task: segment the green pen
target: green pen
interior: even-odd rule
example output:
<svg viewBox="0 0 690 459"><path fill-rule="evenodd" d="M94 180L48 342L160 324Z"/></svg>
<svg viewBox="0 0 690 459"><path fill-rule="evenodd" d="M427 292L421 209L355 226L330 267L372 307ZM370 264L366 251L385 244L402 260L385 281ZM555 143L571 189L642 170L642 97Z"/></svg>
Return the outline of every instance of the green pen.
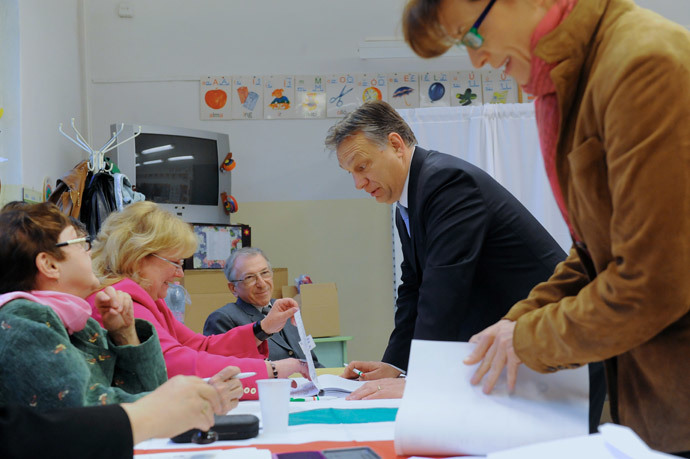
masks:
<svg viewBox="0 0 690 459"><path fill-rule="evenodd" d="M300 402L313 401L320 400L319 396L310 396L312 397L300 398L290 398L290 401L293 402Z"/></svg>

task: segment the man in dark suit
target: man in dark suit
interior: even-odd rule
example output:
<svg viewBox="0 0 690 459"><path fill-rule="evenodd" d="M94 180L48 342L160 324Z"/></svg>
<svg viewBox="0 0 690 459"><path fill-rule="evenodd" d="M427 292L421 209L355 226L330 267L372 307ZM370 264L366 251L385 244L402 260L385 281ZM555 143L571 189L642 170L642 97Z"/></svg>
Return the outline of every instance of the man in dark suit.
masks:
<svg viewBox="0 0 690 459"><path fill-rule="evenodd" d="M228 304L210 314L205 323L203 331L204 335L222 334L232 328L243 325L260 322L265 319L272 306L273 274L269 260L259 248L248 247L235 250L226 261L225 273L230 291L237 297L237 302ZM306 359L305 355L300 347L298 330L291 322L287 322L280 332L270 335L266 334L269 348L269 360L278 360L289 358ZM316 367L322 367L315 355L312 350L312 357Z"/></svg>
<svg viewBox="0 0 690 459"><path fill-rule="evenodd" d="M384 101L364 104L330 129L325 145L336 151L340 166L352 175L357 189L363 189L381 203L396 204L396 224L403 250L402 279L396 304L395 326L381 362L351 362L343 373L343 377L377 380L402 376L407 368L412 339L465 341L505 315L513 304L525 298L536 284L546 281L566 255L551 236L515 197L482 170L459 158L415 146L416 139L410 128L394 109ZM364 386L351 398L376 398L402 396L403 382L378 381Z"/></svg>

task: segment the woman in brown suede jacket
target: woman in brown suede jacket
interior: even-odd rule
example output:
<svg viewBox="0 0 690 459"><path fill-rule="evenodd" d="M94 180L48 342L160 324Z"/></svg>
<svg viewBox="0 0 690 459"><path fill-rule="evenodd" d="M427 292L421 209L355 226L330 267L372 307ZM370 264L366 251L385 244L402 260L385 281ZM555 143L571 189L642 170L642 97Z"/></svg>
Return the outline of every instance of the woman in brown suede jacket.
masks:
<svg viewBox="0 0 690 459"><path fill-rule="evenodd" d="M555 197L575 241L567 259L557 267L551 279L535 287L527 299L516 304L502 320L472 338L478 345L466 363L482 362L472 381L475 385L484 378L484 391L490 393L502 369L507 366L509 385L514 386L519 363L538 371L551 372L605 359L613 420L633 428L652 448L689 456L690 444L690 306L690 33L684 28L627 0L410 0L403 17L406 40L418 54L428 58L446 51L455 41L464 43L474 66L504 67L527 92L536 96L535 110L545 165Z"/></svg>

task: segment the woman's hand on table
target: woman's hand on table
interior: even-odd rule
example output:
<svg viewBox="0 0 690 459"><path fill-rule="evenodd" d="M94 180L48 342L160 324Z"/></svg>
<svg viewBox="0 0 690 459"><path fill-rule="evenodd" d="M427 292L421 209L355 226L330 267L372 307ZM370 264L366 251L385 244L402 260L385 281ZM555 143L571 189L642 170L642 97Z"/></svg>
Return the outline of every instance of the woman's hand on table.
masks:
<svg viewBox="0 0 690 459"><path fill-rule="evenodd" d="M198 377L178 375L172 378L152 392L133 403L124 403L120 405L128 415L132 429L134 444L153 438L162 438L171 437L194 428L206 431L214 425L214 413L223 413L221 398L214 387Z"/></svg>
<svg viewBox="0 0 690 459"><path fill-rule="evenodd" d="M311 380L309 373L307 362L305 361L292 358L282 359L283 360L271 361L275 366L278 373L278 378L288 378L295 373L299 373L304 377ZM267 366L269 377L273 377L272 368L267 360Z"/></svg>
<svg viewBox="0 0 690 459"><path fill-rule="evenodd" d="M240 368L233 366L228 366L209 379L208 382L217 392L221 403L220 411L215 414L225 414L235 408L243 394L243 386L240 380L232 378L240 372Z"/></svg>

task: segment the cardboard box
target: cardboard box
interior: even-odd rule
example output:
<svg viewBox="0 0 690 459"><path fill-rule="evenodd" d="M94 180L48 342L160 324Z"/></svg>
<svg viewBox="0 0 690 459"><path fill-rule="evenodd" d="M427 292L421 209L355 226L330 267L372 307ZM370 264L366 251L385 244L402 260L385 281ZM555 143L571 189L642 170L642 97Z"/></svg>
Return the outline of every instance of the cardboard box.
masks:
<svg viewBox="0 0 690 459"><path fill-rule="evenodd" d="M185 325L197 333L202 333L205 322L208 316L213 312L229 303L236 302L236 297L226 288L226 293L202 293L190 294L192 303L186 305L185 312Z"/></svg>
<svg viewBox="0 0 690 459"><path fill-rule="evenodd" d="M288 272L287 268L273 268L273 285L272 298L278 299L284 297L282 293L282 287L287 286L288 282Z"/></svg>
<svg viewBox="0 0 690 459"><path fill-rule="evenodd" d="M227 281L223 270L219 269L205 269L203 270L186 270L185 275L180 281L190 294L197 293L223 293L228 290ZM287 268L273 268L274 274L273 280L274 286L272 294L272 298L283 298L281 288L288 284L288 272Z"/></svg>
<svg viewBox="0 0 690 459"><path fill-rule="evenodd" d="M180 281L190 295L192 303L187 305L185 312L185 325L197 333L202 333L204 324L209 314L228 303L236 301L236 297L230 292L224 270L218 269L204 269L202 270L186 270L185 275ZM274 286L272 298L282 298L282 287L286 285L288 277L287 268L274 268Z"/></svg>
<svg viewBox="0 0 690 459"><path fill-rule="evenodd" d="M283 297L292 297L299 303L302 317L306 332L315 338L320 337L340 336L339 319L339 307L337 293L337 288L335 283L320 283L318 284L303 284L301 287L301 293L297 295L297 288L294 286L289 286L283 287L282 291Z"/></svg>
<svg viewBox="0 0 690 459"><path fill-rule="evenodd" d="M190 294L229 293L228 282L222 269L206 269L202 270L185 270L185 275L180 282Z"/></svg>

